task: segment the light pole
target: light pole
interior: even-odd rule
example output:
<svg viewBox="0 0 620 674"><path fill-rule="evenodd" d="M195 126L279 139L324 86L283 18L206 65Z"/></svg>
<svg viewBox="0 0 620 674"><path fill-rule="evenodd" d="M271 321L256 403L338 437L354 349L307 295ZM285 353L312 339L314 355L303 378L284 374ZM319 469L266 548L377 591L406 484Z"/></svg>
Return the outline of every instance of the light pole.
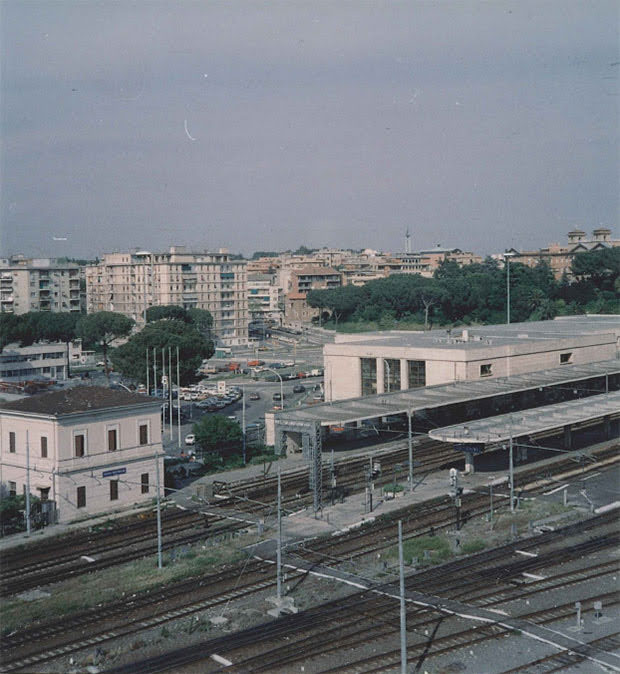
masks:
<svg viewBox="0 0 620 674"><path fill-rule="evenodd" d="M281 410L282 408L283 411L284 407L283 381L281 375L273 369L272 368L264 367L264 370L272 372L279 378L280 382Z"/></svg>
<svg viewBox="0 0 620 674"><path fill-rule="evenodd" d="M505 261L506 267L507 301L507 306L506 323L509 324L511 323L510 308L510 258L516 254L512 252L505 252L503 255Z"/></svg>

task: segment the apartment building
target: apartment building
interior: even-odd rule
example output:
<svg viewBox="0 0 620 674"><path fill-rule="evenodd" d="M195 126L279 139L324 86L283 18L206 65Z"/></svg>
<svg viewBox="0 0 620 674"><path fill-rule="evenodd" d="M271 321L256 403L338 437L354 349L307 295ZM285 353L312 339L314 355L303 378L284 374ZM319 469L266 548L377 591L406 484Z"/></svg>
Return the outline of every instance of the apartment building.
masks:
<svg viewBox="0 0 620 674"><path fill-rule="evenodd" d="M77 367L85 365L94 365L94 351L83 351L81 341L70 342L68 349L64 342L36 342L28 346L21 346L15 343L6 345L0 353L0 382L19 382L45 379L58 380L64 380L68 378L67 364Z"/></svg>
<svg viewBox="0 0 620 674"><path fill-rule="evenodd" d="M281 311L279 302L280 298L280 292L275 280L275 276L271 274L248 274L247 284L248 288L248 309L251 321L265 322L274 321L280 323Z"/></svg>
<svg viewBox="0 0 620 674"><path fill-rule="evenodd" d="M471 252L462 251L458 248L446 248L438 245L433 248L410 253L404 253L393 255L386 255L380 263L385 275L397 274L419 274L426 277L432 277L442 262L448 260L456 262L460 266L483 262L481 257Z"/></svg>
<svg viewBox="0 0 620 674"><path fill-rule="evenodd" d="M246 344L248 340L248 310L246 261L242 260L231 260L227 251L195 253L186 251L184 247L174 246L168 252L158 253L143 251L105 254L100 263L86 268L87 312L112 311L122 313L141 323L147 307L159 305L178 305L187 309L196 308L208 310L213 315L215 336L226 346Z"/></svg>
<svg viewBox="0 0 620 674"><path fill-rule="evenodd" d="M19 255L8 258L0 259L0 312L22 314L34 311L65 312L79 312L85 307L85 297L80 285L81 271L77 264L69 263L60 263L54 258L28 258Z"/></svg>
<svg viewBox="0 0 620 674"><path fill-rule="evenodd" d="M534 268L543 261L548 264L556 279L560 279L564 275L571 276L571 267L574 257L580 253L620 246L620 240L612 238L612 231L607 228L596 228L589 238L584 230L576 229L567 233L568 242L564 244L552 243L548 246L535 251L519 251L513 248L508 251L511 255L511 262L518 262Z"/></svg>
<svg viewBox="0 0 620 674"><path fill-rule="evenodd" d="M25 493L29 483L30 493L53 505L56 522L67 522L150 502L156 495L158 472L163 487L163 450L161 438L160 401L140 395L93 386L43 394L0 405L0 484L3 495Z"/></svg>
<svg viewBox="0 0 620 674"><path fill-rule="evenodd" d="M337 288L342 285L342 275L339 271L326 267L309 265L292 270L288 282L288 291L285 296L284 321L289 325L309 322L319 314L319 309L309 307L306 300L307 294L310 290L319 290Z"/></svg>

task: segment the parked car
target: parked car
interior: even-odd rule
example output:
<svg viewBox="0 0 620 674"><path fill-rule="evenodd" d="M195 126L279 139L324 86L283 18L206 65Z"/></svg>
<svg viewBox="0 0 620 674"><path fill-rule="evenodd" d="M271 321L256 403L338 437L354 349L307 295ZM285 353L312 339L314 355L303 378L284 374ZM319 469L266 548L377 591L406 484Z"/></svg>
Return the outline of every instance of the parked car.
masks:
<svg viewBox="0 0 620 674"><path fill-rule="evenodd" d="M302 393L306 390L304 385L298 384L293 387L293 392L296 393Z"/></svg>
<svg viewBox="0 0 620 674"><path fill-rule="evenodd" d="M279 392L277 392L272 395L272 400L275 401L281 401L283 396L285 398L286 396L286 394L281 395Z"/></svg>
<svg viewBox="0 0 620 674"><path fill-rule="evenodd" d="M253 392L249 395L249 399L252 400L260 400L260 394L257 392Z"/></svg>
<svg viewBox="0 0 620 674"><path fill-rule="evenodd" d="M185 444L188 445L195 445L195 443L196 439L194 434L187 434L185 437Z"/></svg>

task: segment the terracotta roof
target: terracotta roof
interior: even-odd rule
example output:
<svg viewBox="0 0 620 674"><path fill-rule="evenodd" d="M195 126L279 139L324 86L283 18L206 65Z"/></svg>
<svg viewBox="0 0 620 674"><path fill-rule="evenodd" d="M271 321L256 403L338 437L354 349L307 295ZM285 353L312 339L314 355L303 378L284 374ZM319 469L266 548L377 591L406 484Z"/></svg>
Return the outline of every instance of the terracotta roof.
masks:
<svg viewBox="0 0 620 674"><path fill-rule="evenodd" d="M157 399L125 391L96 386L83 386L65 390L39 394L16 401L5 403L0 403L0 412L6 410L56 416L60 416L89 411L131 406L142 406L159 402Z"/></svg>

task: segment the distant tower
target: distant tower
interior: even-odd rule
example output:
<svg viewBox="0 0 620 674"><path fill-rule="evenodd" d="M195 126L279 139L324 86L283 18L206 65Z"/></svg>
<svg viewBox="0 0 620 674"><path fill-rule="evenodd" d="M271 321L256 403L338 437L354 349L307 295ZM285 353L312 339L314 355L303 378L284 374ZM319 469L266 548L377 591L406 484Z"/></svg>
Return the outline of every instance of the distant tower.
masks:
<svg viewBox="0 0 620 674"><path fill-rule="evenodd" d="M411 243L409 230L407 227L405 238L405 253L410 255L411 251Z"/></svg>

